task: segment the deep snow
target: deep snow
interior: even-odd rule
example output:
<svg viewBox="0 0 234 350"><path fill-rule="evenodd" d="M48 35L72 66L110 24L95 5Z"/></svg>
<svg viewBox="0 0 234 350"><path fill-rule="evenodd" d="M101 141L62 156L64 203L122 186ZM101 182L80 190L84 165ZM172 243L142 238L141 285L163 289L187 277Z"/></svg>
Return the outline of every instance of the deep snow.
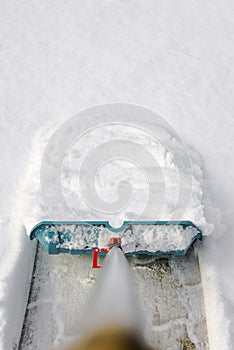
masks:
<svg viewBox="0 0 234 350"><path fill-rule="evenodd" d="M0 250L1 262L1 316L7 322L9 315L4 314L5 305L11 305L13 309L22 303L15 299L12 290L19 286L15 266L21 252L20 243L14 239L18 224L15 212L15 200L28 163L32 140L43 125L56 129L59 124L78 111L97 104L117 101L140 104L151 108L170 122L179 133L186 144L191 146L202 155L205 181L206 218L216 226L213 234L206 242L204 249L209 260L206 279L219 282L220 288L218 295L220 301L212 307L213 318L217 319L219 314L223 313L227 321L220 326L220 339L223 349L231 349L234 339L229 322L233 322L234 307L233 262L233 206L234 202L233 163L233 110L234 106L233 91L233 3L229 1L197 1L174 3L170 1L138 1L134 3L122 1L69 2L59 1L24 2L19 5L16 1L1 3L1 97L1 216L7 218L1 220L1 230L3 237ZM5 338L5 350L11 342L13 332L1 322L1 333ZM15 318L15 312L11 312L10 325ZM26 279L26 272L20 279ZM212 347L219 349L219 343Z"/></svg>

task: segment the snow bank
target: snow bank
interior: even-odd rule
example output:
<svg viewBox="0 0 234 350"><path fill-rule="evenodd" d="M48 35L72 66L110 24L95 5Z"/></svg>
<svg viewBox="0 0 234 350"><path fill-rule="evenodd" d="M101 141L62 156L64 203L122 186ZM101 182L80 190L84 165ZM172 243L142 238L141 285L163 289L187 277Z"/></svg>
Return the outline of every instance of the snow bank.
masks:
<svg viewBox="0 0 234 350"><path fill-rule="evenodd" d="M206 243L200 251L199 254L199 258L201 273L204 297L208 332L210 350L231 350L230 343L230 336L232 328L232 324L227 317L227 310L225 309L225 305L223 301L223 293L222 286L220 282L219 268L214 262L215 258L214 255L213 242Z"/></svg>
<svg viewBox="0 0 234 350"><path fill-rule="evenodd" d="M35 251L35 242L30 242L27 237L25 230L15 221L16 217L11 217L0 221L0 230L5 233L5 239L1 239L0 272L1 279L0 284L0 349L16 349L21 333L24 317L33 266Z"/></svg>

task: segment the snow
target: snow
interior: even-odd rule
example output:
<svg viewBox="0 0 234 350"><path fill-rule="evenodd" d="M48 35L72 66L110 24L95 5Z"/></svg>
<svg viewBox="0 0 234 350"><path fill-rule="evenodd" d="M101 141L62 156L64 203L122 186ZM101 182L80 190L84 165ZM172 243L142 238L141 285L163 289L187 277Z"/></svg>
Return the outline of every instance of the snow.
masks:
<svg viewBox="0 0 234 350"><path fill-rule="evenodd" d="M203 250L200 253L200 261L202 281L204 297L206 313L209 338L209 344L211 349L216 349L220 344L219 342L217 345L217 339L224 339L224 344L227 348L231 348L230 344L226 343L230 336L230 333L232 329L232 324L230 318L227 317L227 312L225 309L225 305L223 301L223 295L219 280L220 277L218 268L214 265L213 261L213 257L210 253L209 248L207 246L208 252Z"/></svg>
<svg viewBox="0 0 234 350"><path fill-rule="evenodd" d="M1 218L1 242L0 253L1 261L1 308L1 348L11 349L18 321L14 324L14 318L22 313L18 311L12 314L11 302L22 294L16 291L25 289L25 282L30 274L27 270L30 249L23 254L19 243L24 233L19 227L20 219L15 212L23 212L25 203L22 198L16 203L20 187L25 180L31 153L31 141L35 142L37 131L50 130L51 134L60 124L79 111L94 105L116 101L141 105L150 108L165 118L181 136L185 144L190 146L202 156L202 163L198 166L204 171L203 194L204 217L214 226L213 234L208 237L204 246L203 284L212 279L213 288L205 288L210 327L209 331L213 349L231 349L234 340L233 329L234 300L233 267L233 217L234 192L233 173L233 64L233 3L227 0L197 1L174 3L168 1L128 2L122 1L66 2L60 1L23 2L19 5L16 1L2 2L1 21L1 79L0 83L1 137ZM193 221L197 224L201 217L194 217ZM17 307L23 307L20 300Z"/></svg>
<svg viewBox="0 0 234 350"><path fill-rule="evenodd" d="M18 233L17 239L12 239L9 246L7 235L2 237L2 242L1 249L4 244L4 247L6 254L2 250L0 271L1 281L0 297L1 299L0 315L1 325L0 329L1 349L15 349L18 343L21 331L26 306L29 287L29 279L32 273L35 251L35 242L29 242L24 231L17 226L9 222L4 223L0 226L4 228L8 227L14 236ZM6 336L6 329L8 333L11 336ZM20 232L24 234L19 235Z"/></svg>
<svg viewBox="0 0 234 350"><path fill-rule="evenodd" d="M184 146L179 139L168 130L157 124L153 135L142 128L132 125L125 125L127 118L132 117L131 123L141 116L141 121L143 126L147 125L148 120L143 117L148 111L140 107L105 105L87 111L86 114L91 116L97 124L92 130L88 122L76 126L72 120L68 125L62 125L60 130L52 133L51 129L43 128L36 134L32 144L32 149L28 166L26 171L27 175L22 184L21 190L24 201L20 206L20 215L29 235L32 228L39 222L48 220L61 221L97 220L102 221L109 221L112 226L120 227L124 221L131 220L178 220L189 220L196 223L207 235L213 230L212 224L208 225L204 215L204 206L202 202L203 190L201 186L202 179L201 162L197 153L190 149L184 150ZM105 119L96 120L100 114L109 114L109 126L101 125ZM64 156L61 167L61 178L58 170L61 154L69 147ZM119 108L129 116L124 116L121 124L121 113L117 113ZM121 191L120 185L127 182L127 187ZM110 118L119 122L112 125ZM148 153L141 152L144 147ZM57 181L61 190L55 185ZM48 142L53 139L51 146ZM47 148L48 143L51 150ZM85 132L80 131L81 127ZM56 181L57 173L59 177ZM187 154L189 150L189 159Z"/></svg>

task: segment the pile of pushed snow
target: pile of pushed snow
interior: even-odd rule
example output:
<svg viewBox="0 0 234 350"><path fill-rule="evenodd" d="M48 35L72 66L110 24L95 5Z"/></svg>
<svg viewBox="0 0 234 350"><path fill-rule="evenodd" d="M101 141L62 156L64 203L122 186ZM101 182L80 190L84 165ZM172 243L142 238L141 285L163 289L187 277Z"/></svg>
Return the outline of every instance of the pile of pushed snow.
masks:
<svg viewBox="0 0 234 350"><path fill-rule="evenodd" d="M116 125L100 126L85 133L67 150L61 169L56 169L60 150L59 142L53 145L51 153L43 157L44 152L48 152L46 147L52 135L51 129L42 129L33 141L32 150L27 176L22 186L21 199L19 211L29 234L34 225L44 220L63 221L109 221L112 226L121 226L124 221L159 220L190 220L203 230L204 234L210 234L213 225L208 225L204 215L201 162L199 155L189 148L190 164L185 161L182 145L165 129L160 128L159 133L163 134L164 142L154 138L143 130L130 126ZM140 160L137 164L137 154L131 160L128 150L129 143L133 143L133 148L139 149L144 148L155 162L142 165ZM60 179L61 188L57 192L54 187L54 177L41 178L41 168L42 162L45 170L48 166L48 174L54 169L61 174ZM119 143L120 148L126 144L126 154L124 159L120 149L120 158L112 154L112 147L115 142ZM100 156L100 161L97 168L98 146L101 150L102 145L106 146L106 154ZM121 198L121 207L116 208L116 204ZM63 201L70 210L64 210ZM87 168L87 158L91 166ZM95 205L91 203L93 198ZM147 204L151 199L151 205Z"/></svg>

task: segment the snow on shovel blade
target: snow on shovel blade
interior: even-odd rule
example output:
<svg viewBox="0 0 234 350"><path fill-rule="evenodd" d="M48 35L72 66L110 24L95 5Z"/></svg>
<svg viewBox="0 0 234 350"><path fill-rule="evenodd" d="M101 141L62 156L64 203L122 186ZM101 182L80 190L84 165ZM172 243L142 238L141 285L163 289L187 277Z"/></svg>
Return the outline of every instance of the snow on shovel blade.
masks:
<svg viewBox="0 0 234 350"><path fill-rule="evenodd" d="M149 255L176 255L180 256L185 255L193 243L198 239L202 240L202 231L190 221L177 221L135 222L124 222L121 228L116 229L110 226L108 222L55 222L50 221L37 224L32 230L30 234L30 239L37 238L45 249L50 254L57 254L64 253L77 254L92 253L94 248L107 248L111 237L116 236L120 237L122 241L122 249L126 255L146 254Z"/></svg>

